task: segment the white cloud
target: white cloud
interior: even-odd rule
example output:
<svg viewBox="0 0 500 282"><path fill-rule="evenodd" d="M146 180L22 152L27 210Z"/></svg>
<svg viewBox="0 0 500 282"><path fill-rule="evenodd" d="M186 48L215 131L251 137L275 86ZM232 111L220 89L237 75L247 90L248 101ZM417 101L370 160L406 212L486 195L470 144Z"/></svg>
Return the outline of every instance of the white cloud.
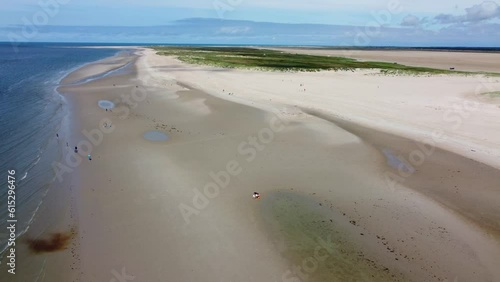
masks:
<svg viewBox="0 0 500 282"><path fill-rule="evenodd" d="M488 19L500 16L500 9L497 3L496 3L492 1L486 1L479 5L475 5L471 7L466 9L466 20L469 21L479 21Z"/></svg>
<svg viewBox="0 0 500 282"><path fill-rule="evenodd" d="M411 15L406 15L408 16L404 17L401 23L402 27L403 26L415 27L420 25L420 20L417 16Z"/></svg>
<svg viewBox="0 0 500 282"><path fill-rule="evenodd" d="M435 17L435 20L439 23L443 24L460 23L471 23L480 22L496 18L500 18L500 9L499 5L495 2L491 1L485 1L481 3L465 9L465 14L460 15L442 14Z"/></svg>

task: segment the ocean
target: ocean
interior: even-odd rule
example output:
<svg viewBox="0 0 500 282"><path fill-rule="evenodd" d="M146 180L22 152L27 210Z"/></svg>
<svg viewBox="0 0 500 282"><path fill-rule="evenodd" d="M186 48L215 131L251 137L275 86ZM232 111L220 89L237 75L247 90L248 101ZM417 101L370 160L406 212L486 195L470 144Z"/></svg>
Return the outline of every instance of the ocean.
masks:
<svg viewBox="0 0 500 282"><path fill-rule="evenodd" d="M52 163L58 161L62 155L63 141L55 136L60 130L63 119L68 113L65 100L56 90L59 82L68 73L87 63L108 57L122 50L113 49L79 48L82 44L45 44L37 43L21 45L16 53L9 43L0 44L0 126L1 130L0 147L1 160L0 169L0 253L4 250L7 244L7 223L8 211L7 207L8 175L8 170L15 170L16 186L16 202L17 236L22 235L29 227L48 190L55 186L55 173L52 167Z"/></svg>

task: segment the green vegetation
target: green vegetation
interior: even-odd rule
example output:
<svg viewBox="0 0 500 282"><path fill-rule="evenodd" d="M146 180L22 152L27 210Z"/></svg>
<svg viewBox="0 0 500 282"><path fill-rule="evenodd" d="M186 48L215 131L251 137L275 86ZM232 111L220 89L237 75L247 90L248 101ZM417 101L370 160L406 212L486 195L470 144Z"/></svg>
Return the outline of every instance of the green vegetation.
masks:
<svg viewBox="0 0 500 282"><path fill-rule="evenodd" d="M493 92L483 93L483 95L486 95L492 98L500 98L500 91L497 91Z"/></svg>
<svg viewBox="0 0 500 282"><path fill-rule="evenodd" d="M428 68L407 66L395 63L379 62L363 62L348 58L310 55L286 53L284 52L271 50L239 47L155 47L154 49L161 55L175 56L182 61L193 64L208 65L226 68L247 68L283 71L305 71L338 70L373 69L380 69L383 74L389 74L393 75L404 74L471 74L473 73Z"/></svg>

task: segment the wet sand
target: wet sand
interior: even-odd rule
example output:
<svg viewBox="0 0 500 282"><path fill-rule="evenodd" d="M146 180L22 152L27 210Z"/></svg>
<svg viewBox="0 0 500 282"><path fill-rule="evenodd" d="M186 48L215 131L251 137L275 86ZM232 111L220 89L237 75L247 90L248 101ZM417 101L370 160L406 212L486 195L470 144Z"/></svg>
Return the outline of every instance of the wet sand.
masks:
<svg viewBox="0 0 500 282"><path fill-rule="evenodd" d="M79 144L80 156L69 150L64 158L80 158L76 167L64 175L64 192L59 200L66 208L60 210L58 224L65 222L64 229L52 224L35 235L42 239L57 231L73 231L67 250L45 253L23 253L19 255L37 260L31 269L47 281L111 281L124 272L134 281L344 281L354 278L359 281L494 281L500 274L497 266L500 256L498 216L500 212L497 168L459 154L469 139L450 131L450 140L463 140L455 147L444 142L419 166L393 167L418 145L408 132L419 133L412 119L399 118L397 124L386 124L383 119L398 117L405 108L396 106L371 122L366 122L384 101L380 96L364 100L350 84L338 84L331 100L322 97L323 93L308 86L314 81L322 81L325 88L335 79L376 86L373 82L401 81L413 90L423 83L417 78L388 78L358 73L354 76L331 72L311 74L293 73L261 73L252 71L224 70L187 65L171 58L157 56L150 50L138 49L135 56L110 59L121 61L112 68L134 62L123 71L80 85L71 85L60 88L71 105L73 124L69 144ZM99 62L84 69L66 83L103 73ZM452 95L446 83L460 78L439 77L428 79ZM163 132L168 139L148 141L143 135L152 131ZM308 95L288 89L305 78ZM387 175L400 175L400 171L411 172L397 183L388 182ZM111 100L116 106L110 111L99 107L99 100ZM393 90L384 103L392 105L399 92ZM477 157L493 163L497 155L492 147L489 157ZM497 143L493 135L481 148ZM255 201L251 194L257 190L263 198ZM351 98L348 107L340 92ZM414 111L427 114L423 105ZM83 141L88 141L91 149L85 150ZM330 107L327 111L314 102ZM345 110L336 109L332 100ZM91 153L92 161L86 160L87 153ZM414 102L416 97L402 97Z"/></svg>

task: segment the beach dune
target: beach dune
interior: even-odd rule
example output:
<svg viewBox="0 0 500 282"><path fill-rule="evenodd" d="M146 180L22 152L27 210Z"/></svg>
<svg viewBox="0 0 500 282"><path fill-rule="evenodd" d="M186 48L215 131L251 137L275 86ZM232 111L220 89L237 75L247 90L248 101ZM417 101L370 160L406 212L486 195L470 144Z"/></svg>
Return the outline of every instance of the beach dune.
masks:
<svg viewBox="0 0 500 282"><path fill-rule="evenodd" d="M485 72L500 72L500 66L496 63L500 58L500 54L496 52L450 51L445 51L429 50L425 51L396 49L392 50L343 50L323 48L290 48L270 48L276 50L293 53L326 56L334 56L352 58L363 61L396 62L400 64L412 66L427 67L447 70L451 68L458 71Z"/></svg>

